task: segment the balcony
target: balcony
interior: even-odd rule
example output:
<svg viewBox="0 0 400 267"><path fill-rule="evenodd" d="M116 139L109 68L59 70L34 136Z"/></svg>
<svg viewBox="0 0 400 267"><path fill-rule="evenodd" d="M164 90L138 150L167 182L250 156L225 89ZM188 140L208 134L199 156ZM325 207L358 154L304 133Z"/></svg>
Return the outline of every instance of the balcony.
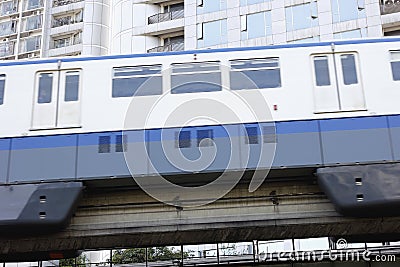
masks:
<svg viewBox="0 0 400 267"><path fill-rule="evenodd" d="M169 21L177 19L184 18L184 10L175 10L177 11L173 11L164 13L160 13L149 17L148 20L148 24L154 24L162 22Z"/></svg>
<svg viewBox="0 0 400 267"><path fill-rule="evenodd" d="M72 46L78 44L80 44L82 40L81 39L81 33L78 33L76 34L62 38L57 39L53 40L53 41L50 48L52 49L56 49L65 47Z"/></svg>
<svg viewBox="0 0 400 267"><path fill-rule="evenodd" d="M52 22L52 28L59 27L67 25L69 25L82 22L83 20L83 19L81 15L79 16L69 15L71 16L62 17L58 18L54 18ZM83 12L79 13L82 14L82 13Z"/></svg>
<svg viewBox="0 0 400 267"><path fill-rule="evenodd" d="M0 43L0 57L5 57L10 56L14 54L14 50L15 42L12 41L8 42Z"/></svg>
<svg viewBox="0 0 400 267"><path fill-rule="evenodd" d="M84 0L53 0L53 7L55 7L67 5L74 3L80 2Z"/></svg>
<svg viewBox="0 0 400 267"><path fill-rule="evenodd" d="M381 10L381 15L389 14L394 13L400 12L400 0L381 0L380 6Z"/></svg>
<svg viewBox="0 0 400 267"><path fill-rule="evenodd" d="M149 53L162 52L179 51L183 51L184 49L184 42L175 42L177 43L173 43L167 44L163 46L159 46L148 50L147 52Z"/></svg>

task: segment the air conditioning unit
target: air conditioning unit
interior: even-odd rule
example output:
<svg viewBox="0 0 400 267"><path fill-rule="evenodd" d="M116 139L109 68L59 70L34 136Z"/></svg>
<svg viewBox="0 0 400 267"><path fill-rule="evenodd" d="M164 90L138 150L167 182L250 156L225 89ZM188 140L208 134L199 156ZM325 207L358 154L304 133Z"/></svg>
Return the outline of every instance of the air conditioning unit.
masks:
<svg viewBox="0 0 400 267"><path fill-rule="evenodd" d="M384 3L386 7L390 7L394 5L392 4L394 4L392 0L386 0Z"/></svg>
<svg viewBox="0 0 400 267"><path fill-rule="evenodd" d="M29 55L28 53L28 58L35 58L36 54L35 56L35 53L30 53Z"/></svg>

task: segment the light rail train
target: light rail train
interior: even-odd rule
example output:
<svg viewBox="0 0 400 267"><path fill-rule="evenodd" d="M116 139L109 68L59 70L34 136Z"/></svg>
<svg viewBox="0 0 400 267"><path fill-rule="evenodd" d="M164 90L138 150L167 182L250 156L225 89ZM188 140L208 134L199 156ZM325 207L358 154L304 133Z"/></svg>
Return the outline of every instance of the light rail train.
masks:
<svg viewBox="0 0 400 267"><path fill-rule="evenodd" d="M0 62L0 141L0 229L7 230L30 225L59 227L66 224L79 200L79 196L86 181L119 177L186 174L200 171L188 165L183 169L176 166L164 152L164 146L193 160L199 157L199 151L218 148L214 159L199 172L221 172L228 170L311 168L317 172L320 185L339 211L348 216L371 216L398 215L400 183L400 104L400 38L386 38L242 48L215 49L149 54L66 58ZM275 156L269 161L260 160L260 153L275 148ZM125 160L125 153L132 153L135 167L130 169ZM216 115L219 120L210 120L205 117ZM58 204L60 199L65 199L62 208Z"/></svg>

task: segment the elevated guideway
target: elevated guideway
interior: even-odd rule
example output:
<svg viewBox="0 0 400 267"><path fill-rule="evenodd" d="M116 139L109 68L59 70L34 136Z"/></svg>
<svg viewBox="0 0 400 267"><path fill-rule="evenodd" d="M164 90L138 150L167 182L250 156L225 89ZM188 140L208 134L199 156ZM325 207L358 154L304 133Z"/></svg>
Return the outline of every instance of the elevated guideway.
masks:
<svg viewBox="0 0 400 267"><path fill-rule="evenodd" d="M333 205L322 192L312 175L285 180L267 180L255 193L249 193L247 183L239 184L227 195L214 203L199 207L187 208L178 208L161 203L151 198L133 184L133 180L123 180L108 181L108 184L88 184L73 219L67 228L55 234L21 237L1 235L0 240L0 261L31 259L47 259L51 257L59 257L65 254L80 250L115 248L122 247L139 247L188 244L192 244L297 238L320 237L328 236L335 237L343 237L354 240L399 240L400 226L400 217L361 218L345 217L336 212Z"/></svg>

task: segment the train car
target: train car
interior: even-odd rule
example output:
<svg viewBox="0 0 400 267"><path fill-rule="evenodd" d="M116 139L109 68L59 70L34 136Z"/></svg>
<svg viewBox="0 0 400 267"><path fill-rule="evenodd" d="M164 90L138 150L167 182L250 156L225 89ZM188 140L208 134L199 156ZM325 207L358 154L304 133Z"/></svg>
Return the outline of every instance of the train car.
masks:
<svg viewBox="0 0 400 267"><path fill-rule="evenodd" d="M393 215L399 206L400 138L400 38L385 38L239 48L214 49L163 53L90 57L75 57L21 61L5 61L0 63L0 122L3 126L0 135L0 200L0 230L31 225L59 227L67 222L78 202L84 184L89 181L102 179L184 174L266 169L309 169L316 172L321 186L340 212L350 216L376 216ZM213 160L205 164L195 163L202 153L213 155ZM66 199L62 208L57 206L61 198Z"/></svg>

